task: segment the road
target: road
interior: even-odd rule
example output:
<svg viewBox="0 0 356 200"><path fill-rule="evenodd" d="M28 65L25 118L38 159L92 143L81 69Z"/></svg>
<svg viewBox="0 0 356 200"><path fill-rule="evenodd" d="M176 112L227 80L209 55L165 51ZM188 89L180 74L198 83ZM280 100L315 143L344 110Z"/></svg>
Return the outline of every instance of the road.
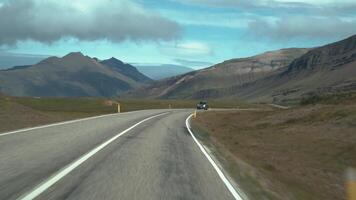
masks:
<svg viewBox="0 0 356 200"><path fill-rule="evenodd" d="M80 199L116 199L210 199L214 200L235 199L187 130L185 122L192 110L147 110L135 112L118 114L29 130L0 135L0 199Z"/></svg>

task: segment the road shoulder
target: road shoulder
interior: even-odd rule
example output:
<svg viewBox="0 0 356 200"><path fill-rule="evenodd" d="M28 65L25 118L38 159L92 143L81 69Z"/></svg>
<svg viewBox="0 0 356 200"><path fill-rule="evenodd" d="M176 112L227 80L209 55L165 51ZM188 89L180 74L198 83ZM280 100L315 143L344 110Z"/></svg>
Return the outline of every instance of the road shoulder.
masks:
<svg viewBox="0 0 356 200"><path fill-rule="evenodd" d="M243 191L245 198L250 199L259 199L280 200L286 196L291 197L288 193L284 193L283 197L279 193L275 192L276 190L280 192L284 189L276 188L272 185L268 179L264 178L262 174L259 171L249 164L233 155L225 146L212 137L210 135L207 129L199 124L195 122L191 122L191 128L198 140L202 142L205 147L209 148L209 153L213 156L215 160L221 164L224 173L228 174L234 185L242 191Z"/></svg>

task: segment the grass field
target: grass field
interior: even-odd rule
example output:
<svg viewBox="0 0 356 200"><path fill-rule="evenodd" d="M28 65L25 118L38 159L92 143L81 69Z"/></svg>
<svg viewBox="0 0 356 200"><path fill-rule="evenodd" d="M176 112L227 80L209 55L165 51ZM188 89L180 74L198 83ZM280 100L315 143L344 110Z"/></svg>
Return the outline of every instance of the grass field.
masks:
<svg viewBox="0 0 356 200"><path fill-rule="evenodd" d="M101 99L68 99L62 98L58 99L54 98L32 98L26 97L22 98L14 97L0 96L0 132L14 130L22 128L31 127L40 125L86 117L103 114L107 114L115 112L115 106L111 106L104 104L105 101Z"/></svg>
<svg viewBox="0 0 356 200"><path fill-rule="evenodd" d="M344 93L340 93L325 95L312 95L302 98L300 104L302 105L306 105L325 104L330 105L347 104L351 104L355 103L356 99L356 93L354 92L342 92Z"/></svg>
<svg viewBox="0 0 356 200"><path fill-rule="evenodd" d="M237 181L243 182L242 187L255 199L295 199L312 200L317 199L332 200L345 199L344 182L344 172L349 167L356 167L356 99L354 95L322 96L317 102L314 98L313 103L302 103L305 105L286 110L260 111L252 111L206 112L200 115L193 121L194 127L202 141L216 150L229 171L233 174Z"/></svg>
<svg viewBox="0 0 356 200"><path fill-rule="evenodd" d="M113 104L108 104L104 103L108 100L103 99L87 98L33 98L27 97L21 98L15 97L10 99L14 101L14 102L33 109L35 110L47 112L59 112L76 113L99 114L114 113L116 110L116 106Z"/></svg>
<svg viewBox="0 0 356 200"><path fill-rule="evenodd" d="M115 99L91 98L44 98L22 97L11 97L0 95L0 132L18 129L28 127L80 118L88 117L97 115L108 114L117 112L117 103L119 102L121 106L121 112L125 112L138 110L149 109L187 108L194 108L197 102L190 100L168 100L124 99ZM225 108L229 107L233 108L240 107L247 107L251 105L236 101L209 101L211 107L220 107Z"/></svg>
<svg viewBox="0 0 356 200"><path fill-rule="evenodd" d="M124 112L136 110L149 109L166 109L171 108L175 109L188 108L195 108L198 102L197 100L164 100L156 99L158 100L146 99L142 100L134 99L123 99L117 101L120 102L120 103ZM252 106L256 106L257 105L253 105L239 101L209 101L208 103L211 108L247 108Z"/></svg>

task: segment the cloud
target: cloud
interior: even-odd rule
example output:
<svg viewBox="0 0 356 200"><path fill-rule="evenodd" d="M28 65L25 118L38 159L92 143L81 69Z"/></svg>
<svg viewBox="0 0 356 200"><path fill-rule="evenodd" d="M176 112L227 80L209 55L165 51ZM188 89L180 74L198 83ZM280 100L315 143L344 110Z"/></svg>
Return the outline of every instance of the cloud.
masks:
<svg viewBox="0 0 356 200"><path fill-rule="evenodd" d="M210 26L228 28L246 28L248 25L248 23L252 17L257 15L250 13L224 12L218 12L218 13L206 11L193 11L189 12L185 10L159 9L159 11L162 15L170 18L179 23L183 25L202 26Z"/></svg>
<svg viewBox="0 0 356 200"><path fill-rule="evenodd" d="M248 2L248 0L172 0L175 1L187 4L199 5L216 6L222 7L229 6L239 6L244 4Z"/></svg>
<svg viewBox="0 0 356 200"><path fill-rule="evenodd" d="M92 1L80 0L8 0L3 2L0 8L0 45L11 45L15 44L19 41L33 40L45 43L51 43L64 38L76 38L80 40L90 41L104 39L115 42L120 42L124 40L142 41L143 40L162 40L166 41L170 40L174 40L180 37L181 29L177 23L163 17L152 11L146 9L140 4L127 0L90 0Z"/></svg>
<svg viewBox="0 0 356 200"><path fill-rule="evenodd" d="M166 55L180 57L195 57L199 56L200 57L205 56L209 56L213 54L213 52L210 46L202 42L192 41L188 41L190 42L183 42L177 43L174 45L165 45L160 47L160 52Z"/></svg>
<svg viewBox="0 0 356 200"><path fill-rule="evenodd" d="M209 25L215 25L217 22L221 26L239 29L244 29L247 36L255 36L276 40L291 40L295 38L310 39L315 39L319 40L326 39L330 40L338 39L352 35L356 33L356 13L355 15L356 4L356 0L253 0L172 0L186 4L198 6L208 6L214 8L222 18L215 17L215 21L213 17L208 18L205 23ZM186 24L193 23L199 24L202 20L198 21L199 17L195 17L190 20L177 20ZM225 13L233 13L228 15Z"/></svg>
<svg viewBox="0 0 356 200"><path fill-rule="evenodd" d="M239 12L244 11L248 11L264 13L272 13L277 14L284 13L288 14L297 13L325 13L323 14L337 13L340 15L354 15L356 7L356 0L172 0L170 1L178 2L189 5L198 6L206 6L216 8L238 9Z"/></svg>
<svg viewBox="0 0 356 200"><path fill-rule="evenodd" d="M204 6L219 7L224 7L231 8L235 7L244 8L261 8L266 7L264 8L269 8L274 7L272 8L281 7L291 7L303 5L307 5L307 3L295 1L287 2L283 2L271 0L174 0L172 1L177 1L185 4L198 5Z"/></svg>
<svg viewBox="0 0 356 200"><path fill-rule="evenodd" d="M179 2L187 4L198 5L212 6L223 7L278 7L296 7L309 5L322 6L328 5L329 6L334 5L351 4L355 4L355 0L300 0L172 0Z"/></svg>
<svg viewBox="0 0 356 200"><path fill-rule="evenodd" d="M304 3L309 4L318 5L337 4L344 4L355 3L354 0L276 0L276 2L285 3Z"/></svg>
<svg viewBox="0 0 356 200"><path fill-rule="evenodd" d="M346 37L352 35L356 33L356 18L344 18L333 16L334 17L316 16L311 16L307 17L303 16L290 16L286 17L277 18L273 20L269 19L269 20L261 18L257 19L249 23L249 32L255 35L274 39L281 40L296 38L312 38L316 39L325 38L341 38Z"/></svg>
<svg viewBox="0 0 356 200"><path fill-rule="evenodd" d="M214 63L203 61L192 60L178 59L174 59L175 62L181 64L179 65L187 66L195 68L199 68L212 66Z"/></svg>

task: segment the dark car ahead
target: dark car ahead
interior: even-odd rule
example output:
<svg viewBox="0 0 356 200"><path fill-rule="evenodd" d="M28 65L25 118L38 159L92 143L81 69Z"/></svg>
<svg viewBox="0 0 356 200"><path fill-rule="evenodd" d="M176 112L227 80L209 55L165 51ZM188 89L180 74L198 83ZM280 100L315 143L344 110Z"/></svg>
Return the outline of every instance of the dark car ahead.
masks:
<svg viewBox="0 0 356 200"><path fill-rule="evenodd" d="M208 110L209 107L207 102L203 101L199 102L197 105L197 109L200 110Z"/></svg>

